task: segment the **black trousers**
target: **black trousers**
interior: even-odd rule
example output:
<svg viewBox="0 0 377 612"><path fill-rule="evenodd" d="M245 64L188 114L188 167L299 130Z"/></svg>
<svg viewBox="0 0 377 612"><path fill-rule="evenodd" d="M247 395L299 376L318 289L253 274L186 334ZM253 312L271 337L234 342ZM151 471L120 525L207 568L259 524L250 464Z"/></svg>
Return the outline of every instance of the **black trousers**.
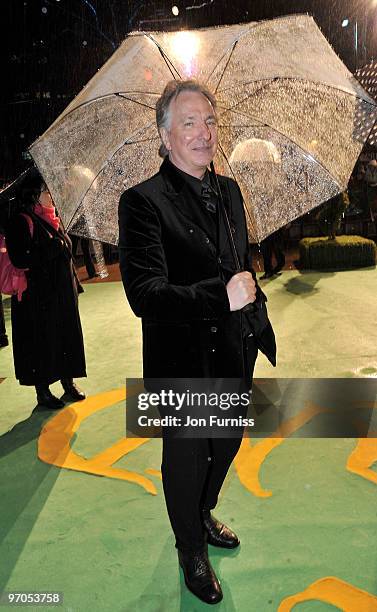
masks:
<svg viewBox="0 0 377 612"><path fill-rule="evenodd" d="M283 240L281 232L277 231L272 234L262 241L260 245L260 250L263 257L264 272L270 273L273 272L274 268L272 261L274 254L276 262L276 266L279 270L283 268L285 263L285 257L283 249Z"/></svg>
<svg viewBox="0 0 377 612"><path fill-rule="evenodd" d="M95 274L95 269L94 265L90 251L90 244L89 239L81 237L74 235L70 235L71 240L72 244L72 252L74 259L76 256L78 242L80 239L82 252L83 253L84 261L88 275L88 277L93 277Z"/></svg>
<svg viewBox="0 0 377 612"><path fill-rule="evenodd" d="M206 544L202 520L202 510L211 510L215 508L221 488L232 462L240 447L245 427L238 427L224 433L229 437L192 438L169 435L163 427L162 477L165 500L170 521L176 540L175 544L178 549L185 552L203 551ZM252 380L255 363L258 352L257 346L250 343L245 361ZM238 393L247 392L251 385L244 379L239 379ZM235 410L238 416L246 417L248 411L247 406L238 405ZM217 381L222 379L213 379Z"/></svg>
<svg viewBox="0 0 377 612"><path fill-rule="evenodd" d="M239 449L242 439L242 431L236 438L187 438L163 437L162 473L163 485L167 509L172 528L175 535L177 548L186 552L204 550L205 542L201 511L212 509L216 506L220 490L229 468Z"/></svg>

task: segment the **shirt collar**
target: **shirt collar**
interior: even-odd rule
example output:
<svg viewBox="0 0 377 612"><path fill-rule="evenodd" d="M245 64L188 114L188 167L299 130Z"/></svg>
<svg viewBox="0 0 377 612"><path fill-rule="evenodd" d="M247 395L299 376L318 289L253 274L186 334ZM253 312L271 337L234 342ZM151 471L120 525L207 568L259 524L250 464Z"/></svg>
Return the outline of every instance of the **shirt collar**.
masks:
<svg viewBox="0 0 377 612"><path fill-rule="evenodd" d="M201 196L202 192L202 187L203 183L209 184L210 182L208 169L206 169L205 173L202 179L199 179L185 172L173 164L168 157L166 159L181 176L191 187L198 196Z"/></svg>

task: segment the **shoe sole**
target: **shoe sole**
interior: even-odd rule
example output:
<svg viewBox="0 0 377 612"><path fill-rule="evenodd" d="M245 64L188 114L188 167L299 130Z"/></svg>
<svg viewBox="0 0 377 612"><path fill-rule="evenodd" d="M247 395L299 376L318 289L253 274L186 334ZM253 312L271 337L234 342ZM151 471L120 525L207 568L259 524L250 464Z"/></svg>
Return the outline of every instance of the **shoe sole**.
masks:
<svg viewBox="0 0 377 612"><path fill-rule="evenodd" d="M214 543L207 539L207 543L217 548L222 548L231 550L232 549L238 548L240 545L240 541L237 543L233 545L228 545L216 543Z"/></svg>
<svg viewBox="0 0 377 612"><path fill-rule="evenodd" d="M73 397L69 392L65 392L62 397L66 399L66 401L75 402L80 401L84 401L82 400L86 399L86 396L82 397Z"/></svg>
<svg viewBox="0 0 377 612"><path fill-rule="evenodd" d="M62 405L56 406L50 406L46 404L38 402L37 407L46 409L47 410L59 410L63 408L64 408L65 404L63 403Z"/></svg>

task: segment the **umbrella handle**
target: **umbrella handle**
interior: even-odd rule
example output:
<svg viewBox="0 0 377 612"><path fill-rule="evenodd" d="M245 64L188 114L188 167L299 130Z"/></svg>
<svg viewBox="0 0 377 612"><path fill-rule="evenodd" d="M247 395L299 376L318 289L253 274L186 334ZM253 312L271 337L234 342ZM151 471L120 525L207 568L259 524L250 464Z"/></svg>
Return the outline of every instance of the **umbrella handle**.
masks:
<svg viewBox="0 0 377 612"><path fill-rule="evenodd" d="M212 175L214 179L218 193L220 214L221 214L223 218L227 236L231 250L236 270L234 272L238 273L243 271L236 248L229 219L224 203L223 198L218 179L214 166L213 161L211 161L210 166ZM241 309L243 313L244 312L256 312L256 307L254 303L249 303Z"/></svg>
<svg viewBox="0 0 377 612"><path fill-rule="evenodd" d="M211 161L210 166L212 175L214 179L218 193L220 214L223 218L227 236L229 244L231 249L232 255L237 273L242 271L242 269L238 255L235 245L229 220L225 207L224 202L217 175L214 166L213 161Z"/></svg>

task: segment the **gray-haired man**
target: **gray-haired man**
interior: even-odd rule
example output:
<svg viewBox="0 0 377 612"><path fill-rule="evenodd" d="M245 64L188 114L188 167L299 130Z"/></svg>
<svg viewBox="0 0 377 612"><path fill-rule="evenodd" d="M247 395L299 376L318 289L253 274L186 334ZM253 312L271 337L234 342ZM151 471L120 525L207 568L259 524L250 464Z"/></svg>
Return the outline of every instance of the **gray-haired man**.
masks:
<svg viewBox="0 0 377 612"><path fill-rule="evenodd" d="M165 158L159 172L150 179L125 192L121 197L119 209L120 241L120 265L125 291L134 313L142 318L143 334L143 370L145 378L238 378L250 385L258 348L253 337L245 338L242 308L263 297L250 270L248 258L248 241L241 193L235 181L222 176L218 177L222 197L230 222L239 259L244 271L237 273L222 218L218 218L220 202L207 169L217 150L217 121L215 100L210 92L195 81L173 81L168 83L156 106L157 124L162 142L160 152ZM228 548L239 546L238 536L209 513L216 505L221 486L242 439L242 430L233 438L184 438L163 436L162 475L166 504L187 586L194 594L207 603L216 603L222 599L221 587L208 559L206 544Z"/></svg>

